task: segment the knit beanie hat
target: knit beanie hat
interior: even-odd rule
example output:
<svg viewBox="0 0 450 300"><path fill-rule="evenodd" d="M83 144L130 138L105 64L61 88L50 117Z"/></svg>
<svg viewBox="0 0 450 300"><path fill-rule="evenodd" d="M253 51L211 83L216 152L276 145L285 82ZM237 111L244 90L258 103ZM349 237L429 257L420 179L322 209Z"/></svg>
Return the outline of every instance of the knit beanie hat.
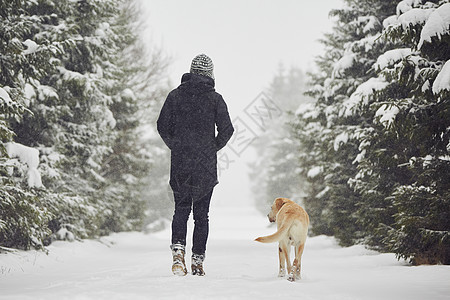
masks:
<svg viewBox="0 0 450 300"><path fill-rule="evenodd" d="M198 55L193 59L191 64L190 73L206 76L212 78L214 81L214 77L213 70L214 66L212 61L208 56L204 54L199 54L201 55Z"/></svg>

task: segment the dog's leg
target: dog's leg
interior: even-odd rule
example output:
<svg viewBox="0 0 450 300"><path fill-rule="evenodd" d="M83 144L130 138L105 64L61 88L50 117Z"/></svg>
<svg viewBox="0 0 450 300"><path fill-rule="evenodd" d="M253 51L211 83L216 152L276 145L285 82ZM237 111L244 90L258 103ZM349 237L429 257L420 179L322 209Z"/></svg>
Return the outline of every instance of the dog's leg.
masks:
<svg viewBox="0 0 450 300"><path fill-rule="evenodd" d="M291 245L290 247L289 243L283 243L283 253L285 258L286 264L286 270L289 272L291 270L290 255L290 251Z"/></svg>
<svg viewBox="0 0 450 300"><path fill-rule="evenodd" d="M296 244L295 249L295 257L292 268L290 271L288 279L290 281L294 281L297 279L301 279L301 258L304 248L304 244L302 244L298 246Z"/></svg>
<svg viewBox="0 0 450 300"><path fill-rule="evenodd" d="M296 275L300 280L301 278L301 262L302 256L304 249L304 244L303 244L298 247L298 255L297 253L298 261L298 265L296 269Z"/></svg>
<svg viewBox="0 0 450 300"><path fill-rule="evenodd" d="M279 259L279 273L278 277L284 277L286 274L286 268L285 270L286 263L284 253L283 247L284 248L280 242L278 245L279 253L278 251Z"/></svg>

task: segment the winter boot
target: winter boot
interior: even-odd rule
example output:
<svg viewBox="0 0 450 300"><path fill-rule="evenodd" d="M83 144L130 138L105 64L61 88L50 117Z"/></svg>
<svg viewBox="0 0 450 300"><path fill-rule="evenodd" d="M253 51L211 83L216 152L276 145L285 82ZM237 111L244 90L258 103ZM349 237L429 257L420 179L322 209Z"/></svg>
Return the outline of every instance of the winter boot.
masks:
<svg viewBox="0 0 450 300"><path fill-rule="evenodd" d="M206 255L193 254L192 257L192 266L191 264L192 270L192 275L202 276L206 275L205 274L203 267L203 263L205 256Z"/></svg>
<svg viewBox="0 0 450 300"><path fill-rule="evenodd" d="M173 257L173 261L172 270L173 274L179 276L183 276L187 275L187 271L185 263L185 246L181 244L174 244L169 248L171 248Z"/></svg>

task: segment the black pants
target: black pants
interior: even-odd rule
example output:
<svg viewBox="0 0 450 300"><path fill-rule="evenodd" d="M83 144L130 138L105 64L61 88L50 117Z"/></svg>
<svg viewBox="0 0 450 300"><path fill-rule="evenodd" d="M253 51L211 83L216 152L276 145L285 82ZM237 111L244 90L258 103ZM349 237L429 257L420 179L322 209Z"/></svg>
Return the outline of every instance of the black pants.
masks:
<svg viewBox="0 0 450 300"><path fill-rule="evenodd" d="M213 189L212 189L199 199L195 199L192 194L191 190L187 189L183 189L183 191L174 191L175 209L172 222L172 244L179 244L186 245L187 224L191 210L193 211L194 225L192 252L200 255L205 254L209 230L209 211L211 196L212 198Z"/></svg>

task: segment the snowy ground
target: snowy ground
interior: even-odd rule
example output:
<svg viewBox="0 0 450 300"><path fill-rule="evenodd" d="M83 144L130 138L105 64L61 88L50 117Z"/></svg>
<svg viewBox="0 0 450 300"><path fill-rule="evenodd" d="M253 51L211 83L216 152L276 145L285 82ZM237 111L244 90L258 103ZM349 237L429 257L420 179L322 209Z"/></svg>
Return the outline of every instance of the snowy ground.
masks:
<svg viewBox="0 0 450 300"><path fill-rule="evenodd" d="M381 254L367 250L359 246L344 248L337 246L333 238L320 236L308 239L303 258L303 280L293 283L278 277L277 244L262 244L252 241L256 236L271 233L276 229L268 226L267 220L251 208L244 208L213 206L211 213L211 232L205 265L206 277L176 277L171 274L171 256L169 248L169 230L149 235L139 233L122 233L103 238L99 241L70 242L56 242L49 247L50 255L35 251L0 254L0 299L214 299L391 299L450 299L450 266L428 266L412 267L397 261L393 254Z"/></svg>

